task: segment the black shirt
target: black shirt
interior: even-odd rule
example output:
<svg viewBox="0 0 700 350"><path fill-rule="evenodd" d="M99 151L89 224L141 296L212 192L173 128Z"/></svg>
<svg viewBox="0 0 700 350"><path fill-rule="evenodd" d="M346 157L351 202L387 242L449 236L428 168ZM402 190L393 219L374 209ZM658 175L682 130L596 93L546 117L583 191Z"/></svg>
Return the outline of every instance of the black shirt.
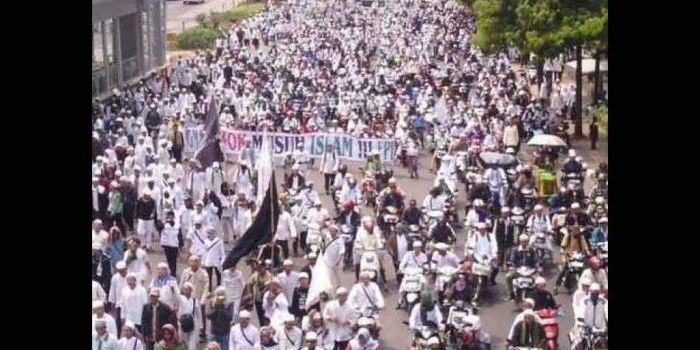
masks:
<svg viewBox="0 0 700 350"><path fill-rule="evenodd" d="M154 219L150 216L155 213L155 202L152 198L147 200L139 200L136 205L137 219L148 220Z"/></svg>

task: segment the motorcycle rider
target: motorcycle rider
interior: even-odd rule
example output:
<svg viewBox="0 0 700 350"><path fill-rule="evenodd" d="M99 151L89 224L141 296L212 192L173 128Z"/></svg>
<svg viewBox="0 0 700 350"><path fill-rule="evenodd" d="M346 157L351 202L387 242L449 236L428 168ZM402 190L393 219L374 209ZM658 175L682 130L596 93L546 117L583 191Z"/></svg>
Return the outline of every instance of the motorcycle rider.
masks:
<svg viewBox="0 0 700 350"><path fill-rule="evenodd" d="M596 183L593 187L589 193L588 198L595 198L601 196L607 200L608 196L607 175L603 174L598 174L596 178Z"/></svg>
<svg viewBox="0 0 700 350"><path fill-rule="evenodd" d="M482 206L484 202L489 201L490 195L490 191L486 185L485 180L481 177L477 177L473 186L469 190L467 197L467 203L472 203L473 206L477 200L481 200ZM466 205L467 213L469 212L470 206Z"/></svg>
<svg viewBox="0 0 700 350"><path fill-rule="evenodd" d="M294 164L291 168L292 172L287 178L286 187L290 189L300 189L305 187L305 178L302 174L298 165Z"/></svg>
<svg viewBox="0 0 700 350"><path fill-rule="evenodd" d="M422 205L424 212L435 211L443 211L445 204L445 197L440 195L441 191L439 187L432 187L428 195L426 195L423 201Z"/></svg>
<svg viewBox="0 0 700 350"><path fill-rule="evenodd" d="M429 261L434 261L436 264L437 269L438 269L444 266L450 266L458 269L460 260L454 253L448 251L450 246L443 242L439 242L434 245L434 247L436 250L437 254L434 253L429 256Z"/></svg>
<svg viewBox="0 0 700 350"><path fill-rule="evenodd" d="M363 251L368 250L375 250L379 259L380 273L383 281L386 281L384 269L382 262L382 257L380 254L379 250L383 248L383 243L381 237L381 230L375 225L373 217L368 216L362 217L361 226L357 231L354 243L354 252L353 263L355 266L355 271L356 281L359 280L360 272L360 262Z"/></svg>
<svg viewBox="0 0 700 350"><path fill-rule="evenodd" d="M596 256L589 258L590 268L584 270L581 275L579 279L588 278L593 282L599 284L604 290L608 290L608 278L607 273L605 269L601 268L602 262L600 258Z"/></svg>
<svg viewBox="0 0 700 350"><path fill-rule="evenodd" d="M413 307L409 317L409 328L415 332L416 336L420 336L421 329L424 325L430 327L437 329L439 325L443 323L443 316L438 305L434 302L430 293L424 292L421 295L421 301Z"/></svg>
<svg viewBox="0 0 700 350"><path fill-rule="evenodd" d="M349 341L348 346L343 350L375 350L379 349L379 345L378 341L372 338L369 331L365 328L360 328L357 333L355 337ZM341 350L340 348L336 348L336 350ZM336 345L340 342L336 341Z"/></svg>
<svg viewBox="0 0 700 350"><path fill-rule="evenodd" d="M538 311L544 309L557 309L558 307L555 301L553 296L550 292L546 290L547 284L546 280L542 277L537 277L535 280L535 289L530 296L534 301L535 303L533 307L533 311Z"/></svg>
<svg viewBox="0 0 700 350"><path fill-rule="evenodd" d="M456 239L456 235L454 230L451 225L447 222L447 218L445 216L439 221L430 229L429 234L432 243L445 242L443 243L452 244Z"/></svg>
<svg viewBox="0 0 700 350"><path fill-rule="evenodd" d="M544 214L544 206L541 204L536 204L533 209L533 214L529 217L526 225L528 229L535 233L540 232L550 233L553 232L552 224L549 216Z"/></svg>
<svg viewBox="0 0 700 350"><path fill-rule="evenodd" d="M403 223L407 226L413 225L417 225L422 226L423 224L423 216L421 210L416 207L417 203L415 199L410 199L408 208L404 210L400 220Z"/></svg>
<svg viewBox="0 0 700 350"><path fill-rule="evenodd" d="M598 220L598 225L591 234L590 242L592 246L608 241L608 217L603 217Z"/></svg>
<svg viewBox="0 0 700 350"><path fill-rule="evenodd" d="M375 173L381 170L381 163L379 157L379 152L377 151L372 151L367 157L366 161L365 162L361 168L361 169L364 175L365 172L371 171Z"/></svg>
<svg viewBox="0 0 700 350"><path fill-rule="evenodd" d="M600 295L601 287L598 283L592 283L589 289L589 295L583 299L580 305L581 308L578 313L581 317L576 320L579 322L583 322L584 325L592 328L603 329L607 329L608 315L608 300Z"/></svg>
<svg viewBox="0 0 700 350"><path fill-rule="evenodd" d="M465 327L462 332L463 339L465 337L467 338L463 340L463 350L491 350L491 337L487 332L483 330L481 326L480 317L476 315L468 315L465 319Z"/></svg>
<svg viewBox="0 0 700 350"><path fill-rule="evenodd" d="M472 260L480 261L475 257L485 257L487 258L485 262L488 262L492 270L489 280L491 285L496 285L495 279L499 271L499 268L497 263L499 247L495 235L492 233L487 233L487 227L486 223L478 223L476 226L477 230L476 234L470 236L465 245L465 257L468 257ZM469 250L473 250L473 255L469 256ZM478 298L477 294L474 298Z"/></svg>
<svg viewBox="0 0 700 350"><path fill-rule="evenodd" d="M585 298L587 298L590 293L590 287L592 283L591 279L585 278L581 278L579 281L579 286L577 290L573 293L572 298L572 308L574 312L574 319L579 318L584 316L578 313L582 308L582 303Z"/></svg>
<svg viewBox="0 0 700 350"><path fill-rule="evenodd" d="M397 273L397 284L401 287L401 281L398 276L401 275L402 278L404 274L404 269L407 267L422 268L424 264L428 261L428 257L422 250L422 242L417 240L411 243L413 250L408 252L404 254L398 265L396 269ZM402 303L404 299L405 292L400 291L399 295L398 302L396 309L400 309ZM421 275L421 280L425 277ZM425 282L422 284L425 285Z"/></svg>
<svg viewBox="0 0 700 350"><path fill-rule="evenodd" d="M507 340L507 347L509 350L518 347L542 348L546 339L546 335L541 324L535 321L535 315L534 311L530 309L527 309L522 312L523 318L521 321L516 322L512 328L512 331Z"/></svg>
<svg viewBox="0 0 700 350"><path fill-rule="evenodd" d="M547 200L548 203L551 208L560 208L562 207L569 208L574 201L574 197L570 191L565 187L561 186L558 192L552 196Z"/></svg>
<svg viewBox="0 0 700 350"><path fill-rule="evenodd" d="M539 260L534 250L529 247L529 237L525 234L521 234L519 237L519 245L511 251L508 264L509 270L505 277L506 281L507 289L509 291L509 295L505 300L515 300L515 295L513 291L513 281L517 276L517 268L524 266L539 270Z"/></svg>
<svg viewBox="0 0 700 350"><path fill-rule="evenodd" d="M561 254L563 265L556 281L556 285L553 291L555 295L558 294L558 289L562 282L568 270L568 261L569 255L575 252L580 252L586 255L590 254L590 251L588 243L586 239L581 232L580 227L576 226L571 226L571 233L567 232L562 240L561 247Z"/></svg>
<svg viewBox="0 0 700 350"><path fill-rule="evenodd" d="M474 228L478 222L484 222L488 218L489 214L488 210L486 208L482 199L477 199L473 201L473 208L470 210L468 212L465 219L465 226L468 228Z"/></svg>
<svg viewBox="0 0 700 350"><path fill-rule="evenodd" d="M579 175L583 172L583 168L581 163L576 160L576 153L574 149L569 149L567 161L564 164L561 169L565 176L572 173Z"/></svg>
<svg viewBox="0 0 700 350"><path fill-rule="evenodd" d="M370 274L367 270L360 273L360 281L355 284L351 289L348 296L348 300L353 308L358 311L369 309L375 310L377 312L385 307L385 303L383 295L378 285L370 280Z"/></svg>
<svg viewBox="0 0 700 350"><path fill-rule="evenodd" d="M396 179L392 177L388 181L388 187L383 190L379 195L381 205L380 206L382 209L391 206L395 207L399 213L402 213L405 205L404 200L405 196L404 191L397 187Z"/></svg>
<svg viewBox="0 0 700 350"><path fill-rule="evenodd" d="M351 201L356 203L360 201L361 190L357 187L357 181L353 177L349 177L346 182L348 186L343 186L340 195L339 202L344 203Z"/></svg>

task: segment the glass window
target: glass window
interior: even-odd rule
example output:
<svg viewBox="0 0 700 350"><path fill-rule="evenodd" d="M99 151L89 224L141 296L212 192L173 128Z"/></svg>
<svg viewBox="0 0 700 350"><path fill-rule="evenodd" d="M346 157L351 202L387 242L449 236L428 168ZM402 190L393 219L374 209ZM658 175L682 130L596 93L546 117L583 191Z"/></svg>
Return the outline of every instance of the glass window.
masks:
<svg viewBox="0 0 700 350"><path fill-rule="evenodd" d="M141 13L142 26L143 40L143 63L145 71L149 70L151 66L151 60L150 39L149 20L148 11L146 11Z"/></svg>
<svg viewBox="0 0 700 350"><path fill-rule="evenodd" d="M104 54L102 42L102 34L103 36L102 27L102 21L97 23L93 23L93 53L92 57L93 67L94 68L101 66L104 62Z"/></svg>
<svg viewBox="0 0 700 350"><path fill-rule="evenodd" d="M107 47L106 54L106 61L113 63L114 61L114 22L112 18L105 20L105 29L106 49Z"/></svg>

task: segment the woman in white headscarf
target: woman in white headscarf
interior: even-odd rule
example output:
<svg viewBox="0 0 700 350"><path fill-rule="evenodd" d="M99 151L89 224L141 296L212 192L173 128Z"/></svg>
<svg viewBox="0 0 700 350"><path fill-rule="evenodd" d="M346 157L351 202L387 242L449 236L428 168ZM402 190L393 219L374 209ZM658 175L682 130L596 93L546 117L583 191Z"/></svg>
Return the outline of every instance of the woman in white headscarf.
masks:
<svg viewBox="0 0 700 350"><path fill-rule="evenodd" d="M346 350L374 350L378 349L379 345L377 341L371 337L369 331L365 328L360 328L356 336L350 341Z"/></svg>

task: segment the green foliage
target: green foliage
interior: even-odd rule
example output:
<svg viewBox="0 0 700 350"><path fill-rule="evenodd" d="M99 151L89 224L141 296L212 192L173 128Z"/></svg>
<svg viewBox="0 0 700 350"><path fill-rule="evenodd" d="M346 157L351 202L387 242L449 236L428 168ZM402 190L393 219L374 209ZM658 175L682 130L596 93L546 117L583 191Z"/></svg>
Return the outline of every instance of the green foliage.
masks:
<svg viewBox="0 0 700 350"><path fill-rule="evenodd" d="M599 133L601 137L606 138L608 137L608 109L607 104L601 104L595 107L593 111L593 115L598 118Z"/></svg>
<svg viewBox="0 0 700 350"><path fill-rule="evenodd" d="M207 49L211 49L216 38L220 36L220 31L211 28L199 27L188 29L179 34L177 38L177 48L183 50Z"/></svg>
<svg viewBox="0 0 700 350"><path fill-rule="evenodd" d="M207 20L207 16L206 15L202 13L203 14L198 14L195 18L196 22L201 26L199 27L206 27Z"/></svg>
<svg viewBox="0 0 700 350"><path fill-rule="evenodd" d="M223 12L211 12L212 23L216 22L215 29L220 25L226 26L233 22L248 18L253 16L258 13L266 6L262 3L257 2L253 3L248 3L237 6L231 10Z"/></svg>

